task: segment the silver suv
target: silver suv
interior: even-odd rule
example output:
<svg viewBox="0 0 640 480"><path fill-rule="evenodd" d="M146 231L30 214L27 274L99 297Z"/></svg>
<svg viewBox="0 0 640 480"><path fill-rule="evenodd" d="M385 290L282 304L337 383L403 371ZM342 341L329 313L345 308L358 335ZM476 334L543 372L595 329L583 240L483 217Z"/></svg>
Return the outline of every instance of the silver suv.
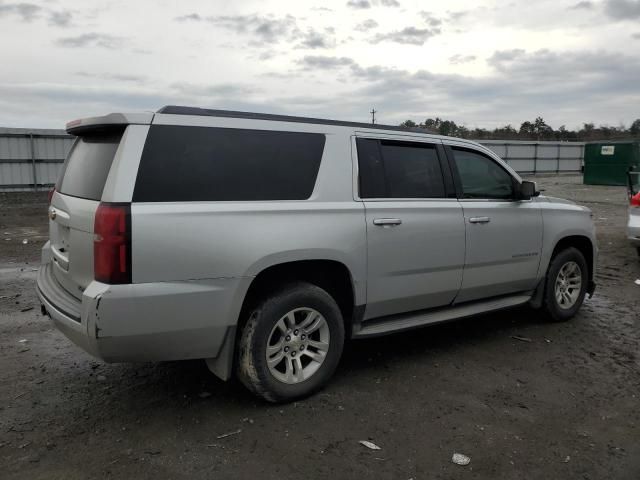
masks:
<svg viewBox="0 0 640 480"><path fill-rule="evenodd" d="M345 339L377 336L523 304L542 309L552 320L567 320L578 311L586 294L592 294L596 252L595 233L589 209L564 200L538 196L534 183L525 181L491 151L474 142L382 126L313 119L169 106L155 113L115 114L69 122L67 132L77 135L49 204L50 240L45 244L36 288L44 310L63 333L88 352L108 362L172 360L202 358L217 376L226 380L234 373L252 392L270 401L286 401L310 394L327 382L338 365Z"/></svg>

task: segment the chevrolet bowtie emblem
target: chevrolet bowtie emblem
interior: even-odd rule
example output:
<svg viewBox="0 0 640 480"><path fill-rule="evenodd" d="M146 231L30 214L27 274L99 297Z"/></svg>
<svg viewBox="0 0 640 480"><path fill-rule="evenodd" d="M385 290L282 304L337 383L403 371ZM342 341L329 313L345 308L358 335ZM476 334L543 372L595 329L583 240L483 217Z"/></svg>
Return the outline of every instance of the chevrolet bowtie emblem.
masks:
<svg viewBox="0 0 640 480"><path fill-rule="evenodd" d="M57 214L55 210L56 209L50 209L48 215L51 220L55 220Z"/></svg>

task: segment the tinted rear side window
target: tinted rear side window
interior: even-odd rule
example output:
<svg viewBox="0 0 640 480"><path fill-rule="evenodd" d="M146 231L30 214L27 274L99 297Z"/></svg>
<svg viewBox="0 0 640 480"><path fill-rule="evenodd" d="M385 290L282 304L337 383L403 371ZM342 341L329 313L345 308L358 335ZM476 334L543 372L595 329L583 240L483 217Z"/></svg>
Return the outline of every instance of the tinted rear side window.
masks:
<svg viewBox="0 0 640 480"><path fill-rule="evenodd" d="M441 166L435 146L423 143L365 139L357 139L359 171L360 198L444 198L446 195Z"/></svg>
<svg viewBox="0 0 640 480"><path fill-rule="evenodd" d="M156 125L151 127L142 156L132 201L140 202L183 201L224 201L301 200L309 198L313 191L326 139L323 134L237 129Z"/></svg>
<svg viewBox="0 0 640 480"><path fill-rule="evenodd" d="M56 186L56 190L63 194L93 200L100 200L116 151L122 138L122 132L115 133L86 135L78 138L67 158Z"/></svg>

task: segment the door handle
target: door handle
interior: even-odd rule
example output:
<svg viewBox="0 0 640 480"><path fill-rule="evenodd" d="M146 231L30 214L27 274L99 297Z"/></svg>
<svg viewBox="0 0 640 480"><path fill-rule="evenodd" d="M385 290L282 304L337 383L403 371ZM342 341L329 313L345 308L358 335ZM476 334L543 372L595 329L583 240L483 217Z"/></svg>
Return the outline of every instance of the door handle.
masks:
<svg viewBox="0 0 640 480"><path fill-rule="evenodd" d="M472 223L489 223L490 221L490 217L484 216L482 217L473 217L469 218L469 222Z"/></svg>
<svg viewBox="0 0 640 480"><path fill-rule="evenodd" d="M396 226L401 224L403 220L396 218L379 218L373 220L373 224L379 226Z"/></svg>

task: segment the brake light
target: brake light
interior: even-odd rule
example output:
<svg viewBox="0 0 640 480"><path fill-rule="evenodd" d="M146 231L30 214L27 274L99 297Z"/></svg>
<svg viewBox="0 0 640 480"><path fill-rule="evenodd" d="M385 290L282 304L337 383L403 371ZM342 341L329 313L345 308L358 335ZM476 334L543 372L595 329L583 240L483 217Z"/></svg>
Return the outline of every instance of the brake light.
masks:
<svg viewBox="0 0 640 480"><path fill-rule="evenodd" d="M51 204L52 198L56 190L55 191L55 187L53 187L48 193L48 204Z"/></svg>
<svg viewBox="0 0 640 480"><path fill-rule="evenodd" d="M630 198L630 206L635 207L640 207L640 192L638 192Z"/></svg>
<svg viewBox="0 0 640 480"><path fill-rule="evenodd" d="M108 203L100 203L95 215L94 228L94 276L97 281L110 284L120 284L131 283L131 225L130 204Z"/></svg>

